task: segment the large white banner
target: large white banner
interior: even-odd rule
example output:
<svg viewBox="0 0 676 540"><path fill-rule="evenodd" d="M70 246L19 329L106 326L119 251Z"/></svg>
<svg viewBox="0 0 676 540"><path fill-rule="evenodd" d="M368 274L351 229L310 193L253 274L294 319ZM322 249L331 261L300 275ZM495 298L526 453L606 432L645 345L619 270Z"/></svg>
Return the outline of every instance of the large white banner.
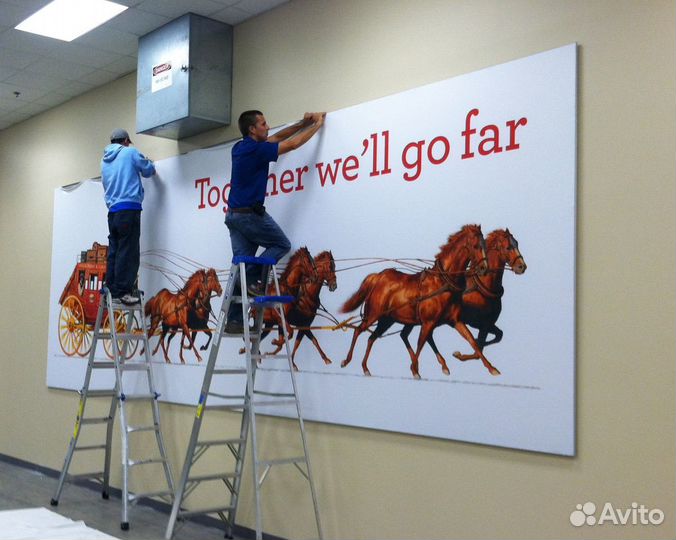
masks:
<svg viewBox="0 0 676 540"><path fill-rule="evenodd" d="M306 336L295 356L304 415L313 420L569 455L575 452L575 231L576 155L576 45L568 46L330 113L317 137L271 166L266 207L293 241L292 255L305 246L317 262L327 250L335 262L336 290L324 285L320 290L317 316L295 331L310 328L328 363ZM231 143L156 162L158 176L144 181L146 192L142 222L140 285L148 300L164 288L175 293L199 269L214 269L224 290L232 253L224 221L229 185ZM107 245L106 213L100 181L88 181L55 193L47 385L78 390L82 386L93 324L91 304L100 285L103 249L92 244ZM210 336L198 332L195 349L181 348L180 330L164 352L161 345L152 356L155 376L163 400L194 405L198 399L209 349L200 350ZM481 282L466 277L467 294L457 292L470 251L454 235L475 232L479 225L485 239L489 270ZM432 326L433 338L447 370L423 338L417 377L401 333L407 334L414 356L421 329ZM484 359L459 360L474 350L459 330L465 323L475 338L488 331ZM218 364L242 364L240 339L223 339ZM263 360L259 377L275 386L282 360ZM344 314L341 309L372 273L362 304ZM344 364L364 310L374 323L355 340L352 361ZM416 320L409 324L397 316L407 305ZM370 337L382 333L373 343L365 369L362 364ZM272 350L276 331L263 342L262 351ZM218 314L223 296L211 298L213 313ZM113 379L95 379L94 386L107 387ZM150 337L153 350L161 336ZM309 285L298 294L313 294ZM106 358L102 346L96 355Z"/></svg>

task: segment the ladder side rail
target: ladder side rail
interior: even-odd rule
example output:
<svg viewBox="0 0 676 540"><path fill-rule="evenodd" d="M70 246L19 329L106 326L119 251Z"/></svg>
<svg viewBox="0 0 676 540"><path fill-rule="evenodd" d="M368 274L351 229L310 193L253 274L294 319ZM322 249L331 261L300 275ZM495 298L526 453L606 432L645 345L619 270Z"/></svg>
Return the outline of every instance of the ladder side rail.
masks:
<svg viewBox="0 0 676 540"><path fill-rule="evenodd" d="M198 440L214 369L217 359L226 318L234 291L237 275L231 270L225 294L211 347L199 398L190 438L180 478L176 486L172 508L165 535L166 540L171 540L183 499L188 496L196 486L187 489L188 478L192 466L195 462L195 450Z"/></svg>
<svg viewBox="0 0 676 540"><path fill-rule="evenodd" d="M51 505L56 506L60 497L69 468L72 461L73 454L78 441L81 429L81 424L84 414L87 398L87 393L91 379L92 371L92 365L94 361L98 333L100 329L103 313L103 302L100 301L96 319L93 340L89 355L85 377L82 388L80 392L80 397L74 430L70 440L55 492L54 496L51 500Z"/></svg>
<svg viewBox="0 0 676 540"><path fill-rule="evenodd" d="M145 317L145 305L143 292L139 292L139 296L141 309L139 315L141 322L142 339L144 360L147 366L147 378L149 393L155 395L151 403L156 440L162 461L165 478L169 492L174 493L174 485L173 478L169 463L163 436L160 426L160 412L158 400L159 395L156 391L150 353L150 347L147 324Z"/></svg>
<svg viewBox="0 0 676 540"><path fill-rule="evenodd" d="M323 532L321 524L318 502L307 444L305 432L305 427L301 409L296 378L296 373L293 364L293 360L288 337L286 321L284 310L284 304L276 306L281 322L282 334L287 355L289 369L293 390L303 449L307 471L307 477L310 487L319 539L323 539ZM280 291L279 284L276 272L273 272L273 278L277 295L280 295Z"/></svg>

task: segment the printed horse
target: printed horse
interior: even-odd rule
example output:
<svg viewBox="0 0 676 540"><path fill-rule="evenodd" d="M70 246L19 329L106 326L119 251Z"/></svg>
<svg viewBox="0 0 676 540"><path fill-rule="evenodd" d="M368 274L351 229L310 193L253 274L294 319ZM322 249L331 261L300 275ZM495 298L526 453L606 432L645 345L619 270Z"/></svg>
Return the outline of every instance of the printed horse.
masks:
<svg viewBox="0 0 676 540"><path fill-rule="evenodd" d="M214 294L219 298L222 294L222 288L215 270L210 267L206 272L206 297L203 298L199 293L193 308L190 308L188 312L188 326L191 331L191 339L194 344L197 333L201 331L208 335L208 339L206 343L200 347L201 352L207 350L213 337L211 329L208 328L209 318L212 312L211 299ZM169 329L170 333L167 339L167 349L171 341L177 332L177 328ZM181 348L190 348L184 344L186 335L183 335L181 342Z"/></svg>
<svg viewBox="0 0 676 540"><path fill-rule="evenodd" d="M298 331L294 343L292 354L292 364L294 369L298 370L294 360L297 351L303 338L307 337L311 340L326 365L332 362L322 349L317 339L309 327L314 320L321 303L319 298L322 287L326 284L331 292L335 291L337 287L334 258L330 251L323 251L313 259L314 263L313 271L301 275L299 280L294 302L284 305L284 314L287 324L287 331L290 340L294 326ZM278 347L268 354L277 354L283 345L283 339L281 329L282 322L278 312L270 308L264 312L264 330L262 336L265 337L276 325L279 331L279 338L272 342ZM282 281L280 277L280 289Z"/></svg>
<svg viewBox="0 0 676 540"><path fill-rule="evenodd" d="M163 289L145 303L145 315L150 318L150 327L147 335L152 336L160 323L162 323L162 330L159 341L152 354L156 353L161 344L166 362L170 363L167 348L164 339L167 333L174 329L180 328L183 332L183 337L188 336L190 348L194 351L198 361L202 361L194 345L194 339L190 339L190 330L188 324L188 315L190 310L195 308L197 302L201 299L208 298L209 294L207 290L207 272L202 268L190 276L183 287L177 293L172 293L167 288ZM184 364L183 351L181 347L180 360Z"/></svg>
<svg viewBox="0 0 676 540"><path fill-rule="evenodd" d="M502 309L502 298L504 291L502 283L505 267L510 268L515 274L520 275L526 271L527 266L523 257L519 250L517 241L508 229L499 229L490 233L486 238L486 250L488 266L487 273L481 276L473 274L469 277L466 288L462 297L462 308L460 318L466 324L479 330L476 341L481 352L486 346L500 342L504 333L496 324ZM462 354L457 350L452 355L459 360L464 361L481 358L476 352L469 354ZM445 363L434 341L432 334L429 335L428 342L441 364ZM409 349L410 347L407 338L413 326L407 324L402 331L401 336ZM441 324L451 324L451 321L442 321ZM494 336L491 340L487 340L489 333Z"/></svg>
<svg viewBox="0 0 676 540"><path fill-rule="evenodd" d="M369 338L362 366L365 375L371 375L366 364L374 342L396 322L406 325L421 325L416 351L409 350L411 361L410 369L414 378L420 379L418 364L420 353L428 337L441 320L452 320L456 329L470 344L474 350L478 352L478 346L470 331L460 319L463 292L466 285L466 272L470 261L478 274L485 273L487 266L484 239L479 225L464 225L460 231L450 236L437 255L433 267L414 274L406 274L393 269L388 269L367 276L356 293L344 303L341 312L346 313L364 304L362 321L355 329L348 354L341 367L347 366L351 360L358 336L376 322L377 326ZM500 373L481 355L482 360L491 373L495 375ZM449 374L447 366L442 362L443 373Z"/></svg>

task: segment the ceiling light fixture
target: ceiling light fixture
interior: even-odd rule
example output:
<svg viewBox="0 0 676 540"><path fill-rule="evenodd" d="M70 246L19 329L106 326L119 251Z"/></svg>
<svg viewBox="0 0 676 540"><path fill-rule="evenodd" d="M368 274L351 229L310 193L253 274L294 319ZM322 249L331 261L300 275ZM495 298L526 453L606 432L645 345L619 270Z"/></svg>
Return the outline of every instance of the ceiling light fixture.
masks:
<svg viewBox="0 0 676 540"><path fill-rule="evenodd" d="M124 11L128 7L106 0L54 0L15 27L16 29L65 41L71 41L97 27Z"/></svg>

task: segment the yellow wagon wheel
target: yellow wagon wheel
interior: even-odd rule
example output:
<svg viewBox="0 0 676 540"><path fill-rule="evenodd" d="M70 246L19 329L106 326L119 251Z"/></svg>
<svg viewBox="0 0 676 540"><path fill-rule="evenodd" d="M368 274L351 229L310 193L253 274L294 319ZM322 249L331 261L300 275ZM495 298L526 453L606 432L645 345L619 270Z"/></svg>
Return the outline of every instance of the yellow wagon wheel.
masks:
<svg viewBox="0 0 676 540"><path fill-rule="evenodd" d="M93 330L91 326L85 325L85 330L82 335L82 339L78 348L77 352L79 356L85 357L89 355L92 346L93 338Z"/></svg>
<svg viewBox="0 0 676 540"><path fill-rule="evenodd" d="M125 311L114 310L115 324L115 329L117 334L127 333L127 316ZM138 341L132 340L127 343L126 353L124 357L125 360L133 357L138 347ZM106 339L104 342L104 348L108 357L114 359L112 339ZM141 332L137 317L133 314L131 323L132 327L131 332L135 334ZM102 325L102 332L110 333L110 326L107 313L106 312ZM124 340L118 338L117 342L118 350L122 352L124 345Z"/></svg>
<svg viewBox="0 0 676 540"><path fill-rule="evenodd" d="M66 298L62 304L59 316L59 343L64 353L68 356L73 356L77 354L83 340L83 336L87 333L86 323L84 317L84 310L81 301L75 296L71 295Z"/></svg>

